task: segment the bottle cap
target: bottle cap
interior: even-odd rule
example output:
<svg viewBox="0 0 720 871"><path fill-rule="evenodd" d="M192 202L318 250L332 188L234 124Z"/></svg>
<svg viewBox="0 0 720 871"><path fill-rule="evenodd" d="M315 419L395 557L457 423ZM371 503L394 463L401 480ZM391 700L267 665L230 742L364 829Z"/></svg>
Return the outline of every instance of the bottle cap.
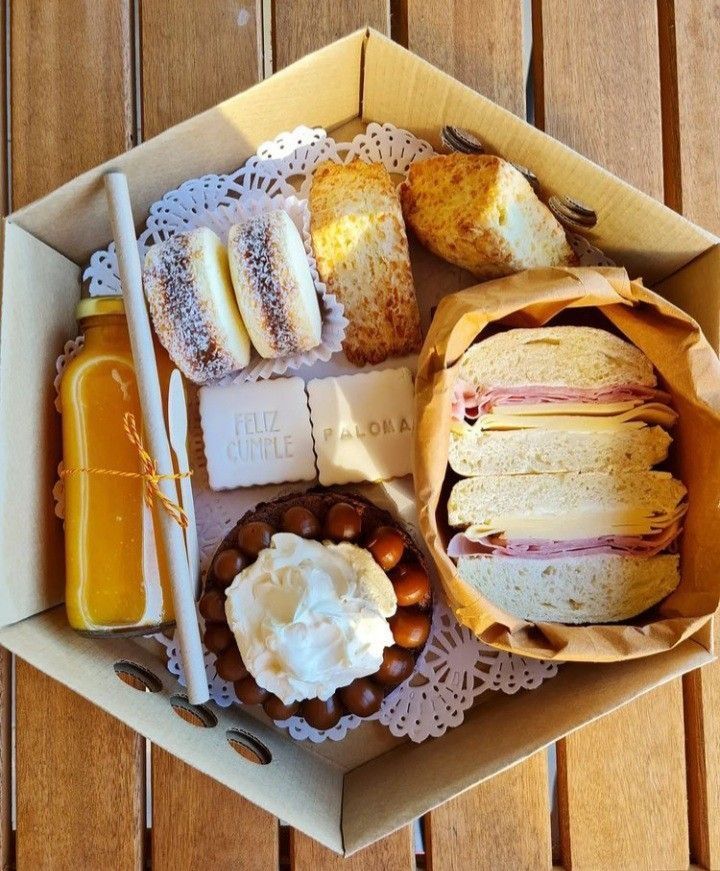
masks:
<svg viewBox="0 0 720 871"><path fill-rule="evenodd" d="M75 315L78 322L88 318L106 315L124 315L125 313L123 300L121 296L113 295L115 296L98 296L81 299L76 308Z"/></svg>

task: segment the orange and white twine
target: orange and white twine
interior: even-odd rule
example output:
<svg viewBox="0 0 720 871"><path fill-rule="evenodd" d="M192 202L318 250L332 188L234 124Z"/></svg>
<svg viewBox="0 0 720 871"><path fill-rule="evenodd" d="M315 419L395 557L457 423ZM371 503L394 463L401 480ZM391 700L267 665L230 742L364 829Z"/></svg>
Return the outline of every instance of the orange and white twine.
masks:
<svg viewBox="0 0 720 871"><path fill-rule="evenodd" d="M123 419L124 428L129 440L137 450L142 471L138 472L123 471L100 468L72 468L62 470L61 474L63 478L77 474L102 475L126 478L141 478L144 482L144 502L149 508L153 508L154 500L157 499L166 512L184 529L188 527L189 519L183 508L177 503L163 493L159 485L160 481L166 479L175 480L192 476L192 471L179 473L161 474L157 472L155 462L145 448L137 428L134 414L127 412Z"/></svg>

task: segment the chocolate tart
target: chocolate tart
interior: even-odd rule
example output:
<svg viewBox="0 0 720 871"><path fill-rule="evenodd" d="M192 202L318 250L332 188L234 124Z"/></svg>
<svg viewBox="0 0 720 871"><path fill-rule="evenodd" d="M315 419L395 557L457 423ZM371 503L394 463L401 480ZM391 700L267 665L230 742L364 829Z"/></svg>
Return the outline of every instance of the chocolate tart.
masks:
<svg viewBox="0 0 720 871"><path fill-rule="evenodd" d="M200 609L206 623L203 640L207 649L217 654L216 668L220 677L233 683L237 697L244 704L261 704L267 715L278 722L296 715L304 718L310 726L322 730L333 728L344 714L351 713L363 718L378 712L384 696L409 677L430 633L432 596L425 558L408 532L391 514L360 496L327 489L318 489L259 504L244 514L218 547L206 578ZM259 551L269 545L271 535L277 531L285 531L319 541L349 541L367 549L392 581L398 600L397 612L388 619L396 644L385 649L382 666L375 674L359 678L339 689L326 701L314 698L288 705L258 685L245 667L225 615L225 590L241 570L255 560Z"/></svg>

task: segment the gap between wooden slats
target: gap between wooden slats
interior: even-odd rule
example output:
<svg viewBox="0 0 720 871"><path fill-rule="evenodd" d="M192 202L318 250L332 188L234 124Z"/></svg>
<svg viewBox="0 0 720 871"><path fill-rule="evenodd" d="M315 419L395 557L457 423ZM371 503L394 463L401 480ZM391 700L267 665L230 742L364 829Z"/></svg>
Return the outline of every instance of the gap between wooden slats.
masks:
<svg viewBox="0 0 720 871"><path fill-rule="evenodd" d="M12 724L13 690L12 682L13 658L7 650L0 648L0 869L6 871L14 864L15 855L12 819L14 793L13 774L13 745ZM0 136L0 204L3 216L7 215L9 208L8 173L8 147L9 135L7 105L7 90L9 82L8 69L9 60L6 33L8 22L8 0L4 0L0 5L0 40L2 44L2 64L0 78L1 107L0 112L0 124L2 132Z"/></svg>
<svg viewBox="0 0 720 871"><path fill-rule="evenodd" d="M424 822L426 858L429 871L458 871L469 868L496 868L539 869L551 866L551 837L547 754L541 752L520 764L454 799L426 816ZM529 7L518 0L408 0L401 16L407 31L408 47L455 77L519 115L525 118L526 69L526 33L531 27Z"/></svg>
<svg viewBox="0 0 720 871"><path fill-rule="evenodd" d="M665 136L665 171L667 202L687 217L716 233L720 233L720 147L716 120L720 112L720 6L716 3L701 3L691 0L659 0L660 58L667 58L663 66L663 120ZM685 736L687 756L690 853L692 861L705 868L720 868L720 665L714 663L684 677ZM715 645L720 644L720 636L716 626Z"/></svg>
<svg viewBox="0 0 720 871"><path fill-rule="evenodd" d="M659 199L663 199L663 147L658 46L658 21L655 0L613 0L602 5L573 0L536 0L534 7L536 62L536 115L550 133ZM681 681L676 680L563 740L558 746L558 784L563 865L574 869L655 868L686 868L689 864Z"/></svg>
<svg viewBox="0 0 720 871"><path fill-rule="evenodd" d="M262 5L258 0L240 5L232 0L203 0L201 16L197 5L186 0L139 0L139 40L141 137L148 138L254 84L262 74ZM255 871L276 871L279 863L278 821L270 814L160 748L152 746L151 837L152 868L156 871L177 871L194 869L211 862L213 868ZM203 740L202 729L187 725L198 730L198 740ZM238 757L238 765L247 764Z"/></svg>
<svg viewBox="0 0 720 871"><path fill-rule="evenodd" d="M17 806L17 866L33 868L113 867L119 869L139 868L143 862L144 802L143 740L126 726L18 660L16 702L18 730L16 749ZM41 196L78 173L129 147L132 140L132 68L130 7L127 0L28 0L12 4L10 21L12 172L13 208Z"/></svg>

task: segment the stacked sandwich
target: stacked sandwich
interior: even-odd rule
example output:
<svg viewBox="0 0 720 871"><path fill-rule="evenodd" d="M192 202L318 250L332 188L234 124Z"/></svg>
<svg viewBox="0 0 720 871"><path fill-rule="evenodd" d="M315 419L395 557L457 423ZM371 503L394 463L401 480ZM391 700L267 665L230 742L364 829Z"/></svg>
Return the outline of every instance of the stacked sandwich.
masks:
<svg viewBox="0 0 720 871"><path fill-rule="evenodd" d="M463 478L453 486L448 504L449 525L461 530L449 541L448 554L457 560L458 573L494 604L525 620L570 623L621 622L639 614L668 595L679 584L679 558L675 548L686 506L686 488L668 472L652 469L667 458L671 429L676 419L668 394L659 389L651 362L639 349L605 330L568 326L509 330L471 346L462 359L454 397L449 452L450 467Z"/></svg>

